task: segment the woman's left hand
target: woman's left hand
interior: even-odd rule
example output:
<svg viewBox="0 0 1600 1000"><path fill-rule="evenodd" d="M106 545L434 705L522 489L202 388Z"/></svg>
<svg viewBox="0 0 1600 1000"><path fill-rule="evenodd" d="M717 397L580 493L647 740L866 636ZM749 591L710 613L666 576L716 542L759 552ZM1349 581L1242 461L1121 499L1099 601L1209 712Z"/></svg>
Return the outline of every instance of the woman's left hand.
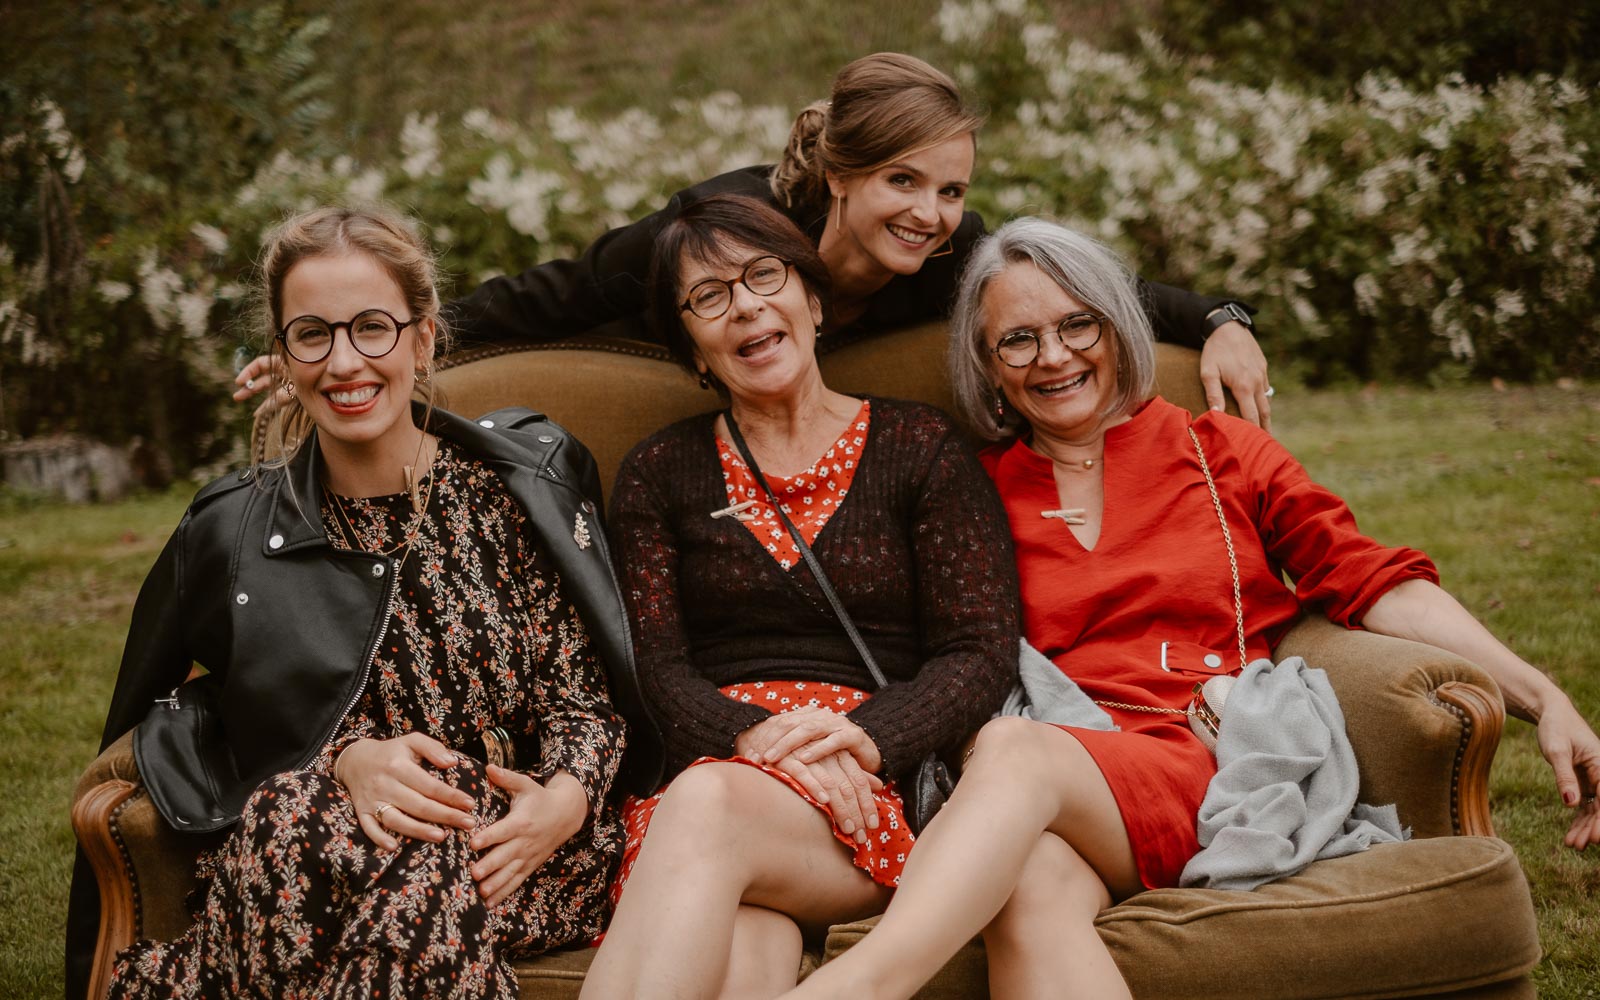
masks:
<svg viewBox="0 0 1600 1000"><path fill-rule="evenodd" d="M1567 846L1580 850L1600 842L1600 805L1596 798L1600 791L1600 739L1564 695L1560 701L1543 711L1536 727L1541 751L1554 770L1557 786L1565 806L1576 809L1576 814L1564 839Z"/></svg>
<svg viewBox="0 0 1600 1000"><path fill-rule="evenodd" d="M1233 393L1242 417L1271 432L1271 403L1267 361L1251 331L1236 320L1218 327L1206 340L1201 353L1201 376L1209 408L1220 411L1225 408L1224 384Z"/></svg>
<svg viewBox="0 0 1600 1000"><path fill-rule="evenodd" d="M469 847L482 853L470 870L488 906L493 907L505 899L561 845L581 830L588 813L587 796L581 784L569 774L558 771L544 784L525 774L487 764L487 779L510 795L510 804L504 817L470 836Z"/></svg>

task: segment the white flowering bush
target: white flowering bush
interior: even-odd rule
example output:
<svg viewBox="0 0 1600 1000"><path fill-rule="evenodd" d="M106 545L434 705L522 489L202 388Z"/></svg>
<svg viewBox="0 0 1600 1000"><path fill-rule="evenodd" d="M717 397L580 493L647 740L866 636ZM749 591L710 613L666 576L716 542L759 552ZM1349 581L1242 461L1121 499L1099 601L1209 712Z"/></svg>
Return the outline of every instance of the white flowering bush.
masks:
<svg viewBox="0 0 1600 1000"><path fill-rule="evenodd" d="M1114 243L1150 278L1250 301L1280 378L1500 376L1528 378L1600 374L1600 305L1594 262L1600 247L1600 194L1596 188L1600 113L1591 90L1548 76L1507 80L1487 89L1453 79L1424 90L1371 74L1344 100L1278 83L1259 88L1223 81L1148 36L1130 52L1104 51L1074 40L1023 0L950 0L937 13L946 51L930 54L991 108L969 201L994 225L1015 214L1051 214ZM242 347L261 345L242 308L263 231L288 213L326 202L392 202L424 222L459 293L494 274L578 252L603 230L655 210L672 191L728 169L775 159L785 144L793 109L746 105L736 94L716 93L653 113L638 108L605 118L562 108L519 122L475 110L459 117L413 111L384 162L365 162L292 142L258 158L244 181L162 201L160 214L131 214L126 151L83 148L52 103L39 97L0 127L0 189L7 201L0 237L0 429L15 434L69 427L114 437L160 430L138 404L153 397L183 400L178 467L218 458L241 431L247 413L229 400L226 383Z"/></svg>
<svg viewBox="0 0 1600 1000"><path fill-rule="evenodd" d="M1425 91L1373 73L1348 100L1333 100L1280 84L1257 88L1217 81L1147 35L1137 52L1098 51L1005 4L944 3L940 22L949 43L970 45L969 24L984 24L984 36L1019 39L1028 69L1009 78L1028 82L1011 114L991 121L981 141L981 168L970 199L992 222L1020 213L1053 214L1122 248L1145 276L1200 290L1229 293L1259 305L1263 341L1280 366L1312 380L1349 375L1423 379L1453 371L1524 378L1600 371L1600 314L1594 260L1600 248L1596 134L1600 116L1591 91L1562 78L1507 79L1487 89L1453 79ZM980 80L984 71L962 62L957 72Z"/></svg>

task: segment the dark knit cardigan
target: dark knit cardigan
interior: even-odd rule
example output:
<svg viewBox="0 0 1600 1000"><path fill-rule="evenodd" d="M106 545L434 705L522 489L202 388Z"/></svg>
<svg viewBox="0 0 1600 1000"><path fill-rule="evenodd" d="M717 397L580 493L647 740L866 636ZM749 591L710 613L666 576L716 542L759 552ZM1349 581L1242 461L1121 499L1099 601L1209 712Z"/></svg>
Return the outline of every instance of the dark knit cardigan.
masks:
<svg viewBox="0 0 1600 1000"><path fill-rule="evenodd" d="M873 398L869 434L846 499L827 523L812 548L891 684L850 713L882 753L884 778L901 776L931 750L950 747L993 715L1015 678L1019 624L1014 557L1003 510L987 476L946 415L921 404ZM876 686L804 564L785 572L743 523L709 514L728 505L713 429L714 413L670 425L632 450L619 471L610 518L623 593L633 623L639 685L664 738L665 776L669 778L700 756L730 757L736 735L769 715L767 709L727 699L717 687L762 679L814 680L872 690Z"/></svg>

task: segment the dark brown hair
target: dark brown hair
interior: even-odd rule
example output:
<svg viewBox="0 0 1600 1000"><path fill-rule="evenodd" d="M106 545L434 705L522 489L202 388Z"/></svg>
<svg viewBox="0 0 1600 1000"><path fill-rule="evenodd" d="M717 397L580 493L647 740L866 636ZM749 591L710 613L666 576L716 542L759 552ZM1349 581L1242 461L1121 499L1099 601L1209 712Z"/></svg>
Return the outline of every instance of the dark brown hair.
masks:
<svg viewBox="0 0 1600 1000"><path fill-rule="evenodd" d="M686 261L736 268L745 264L745 253L770 254L790 262L808 293L825 304L830 288L829 272L813 244L786 215L762 201L739 195L713 195L690 204L656 236L648 280L648 297L651 320L676 361L695 375L694 344L683 323L680 307L686 291L680 288L680 278Z"/></svg>

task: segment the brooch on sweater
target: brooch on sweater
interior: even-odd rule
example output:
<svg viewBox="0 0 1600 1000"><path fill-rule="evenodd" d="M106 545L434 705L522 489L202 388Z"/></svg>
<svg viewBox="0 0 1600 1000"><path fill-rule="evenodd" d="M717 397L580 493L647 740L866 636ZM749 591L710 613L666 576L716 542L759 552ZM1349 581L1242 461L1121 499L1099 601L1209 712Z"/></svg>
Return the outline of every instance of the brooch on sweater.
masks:
<svg viewBox="0 0 1600 1000"><path fill-rule="evenodd" d="M757 506L759 502L755 500L748 500L743 502L734 504L725 508L712 511L710 515L711 519L718 519L726 517L730 517L742 522L754 520L759 516L758 512L750 509Z"/></svg>
<svg viewBox="0 0 1600 1000"><path fill-rule="evenodd" d="M1079 508L1068 508L1070 509L1046 510L1040 512L1042 518L1058 518L1068 525L1083 525L1087 523L1085 516L1085 509Z"/></svg>

